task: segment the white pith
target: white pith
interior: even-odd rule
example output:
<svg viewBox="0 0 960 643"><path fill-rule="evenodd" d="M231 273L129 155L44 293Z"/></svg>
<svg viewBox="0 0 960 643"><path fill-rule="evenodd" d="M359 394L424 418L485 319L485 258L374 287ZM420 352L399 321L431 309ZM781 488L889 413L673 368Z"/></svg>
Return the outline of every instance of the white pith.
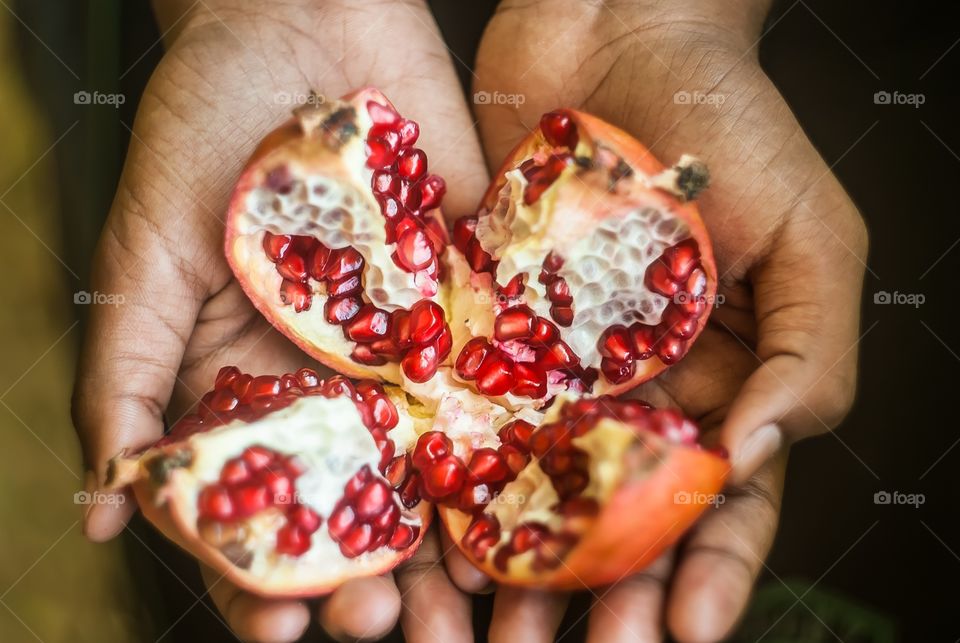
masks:
<svg viewBox="0 0 960 643"><path fill-rule="evenodd" d="M377 477L380 454L354 403L346 397L327 398L311 395L253 422L236 421L190 437L187 442L193 454L191 465L177 470L175 480L180 511L186 524L196 524L199 517L197 500L202 488L217 482L225 462L239 456L249 446L260 445L284 454L295 454L307 470L295 480L295 500L311 508L323 518L323 524L311 537L311 548L299 558L276 553L276 532L287 520L280 510L270 510L259 513L243 523L243 548L251 554L248 572L268 586L291 586L308 585L320 578L337 578L349 573L351 568L373 566L397 554L386 546L352 559L343 556L338 545L329 535L327 521L347 482L366 464ZM398 443L398 449L409 443L416 430L411 420L401 413L398 425L387 434ZM404 510L400 521L417 525L421 522L416 514Z"/></svg>
<svg viewBox="0 0 960 643"><path fill-rule="evenodd" d="M528 182L518 168L507 172L507 180L492 211L479 213L476 234L482 248L500 261L495 278L503 285L520 272L527 272L526 303L540 316L551 319L545 286L538 281L544 259L552 249L564 258L564 266L556 273L565 279L573 299L574 318L571 327L558 327L562 338L580 358L583 366L600 367L601 357L597 350L597 339L607 327L617 324L628 326L637 321L652 325L658 324L669 299L647 289L643 281L647 268L668 247L690 236L689 227L679 218L652 206L636 205L604 218L591 227L580 208L599 206L588 199L557 198L565 182L575 187L580 180L570 166L531 206L523 203L523 191Z"/></svg>

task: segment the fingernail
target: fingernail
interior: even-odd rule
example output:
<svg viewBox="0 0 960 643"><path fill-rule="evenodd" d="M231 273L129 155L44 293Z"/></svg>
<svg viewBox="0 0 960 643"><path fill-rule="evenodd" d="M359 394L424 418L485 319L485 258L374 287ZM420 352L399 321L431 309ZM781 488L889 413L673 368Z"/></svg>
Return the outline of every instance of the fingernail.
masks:
<svg viewBox="0 0 960 643"><path fill-rule="evenodd" d="M759 428L744 441L734 461L734 467L737 472L738 481L743 482L751 475L780 448L783 442L783 436L779 427L775 424L769 424Z"/></svg>
<svg viewBox="0 0 960 643"><path fill-rule="evenodd" d="M93 497L98 488L98 483L96 473L89 470L85 472L84 481L84 491L82 495L78 495L80 499L75 501L83 503L83 519L82 530L85 536L87 535L87 528L90 514L95 505L93 501Z"/></svg>

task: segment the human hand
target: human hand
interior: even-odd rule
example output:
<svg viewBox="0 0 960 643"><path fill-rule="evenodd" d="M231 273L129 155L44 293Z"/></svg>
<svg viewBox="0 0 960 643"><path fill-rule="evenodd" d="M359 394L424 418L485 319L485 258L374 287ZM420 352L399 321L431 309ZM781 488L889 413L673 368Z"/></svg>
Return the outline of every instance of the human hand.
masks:
<svg viewBox="0 0 960 643"><path fill-rule="evenodd" d="M525 96L520 106L489 104L477 108L483 144L491 169L536 125L542 113L563 105L591 112L635 135L667 164L690 152L701 157L711 169L713 187L700 198L701 210L714 243L723 301L686 359L637 392L655 404L678 405L708 428L717 427L733 463L732 482L744 490L719 510L706 516L671 560L661 561L646 574L611 588L591 617L590 638L607 641L643 635L656 640L664 622L679 640L717 640L729 632L743 608L775 531L782 461L767 462L788 441L834 428L849 409L854 395L861 287L866 249L866 230L854 206L801 130L781 96L759 66L755 50L768 3L737 0L721 4L681 0L587 3L564 0L519 3L507 0L487 27L477 58L476 90ZM491 634L496 638L517 637L520 627L534 640L551 638L564 609L560 597L502 589ZM461 587L475 589L486 581L465 573L458 558L450 557L447 568ZM663 582L672 575L668 598Z"/></svg>
<svg viewBox="0 0 960 643"><path fill-rule="evenodd" d="M172 423L194 406L221 366L234 363L248 372L282 372L313 364L255 311L234 279L223 255L224 212L238 172L262 136L288 118L291 106L276 97L304 95L312 88L331 98L368 84L381 88L406 115L427 125L420 140L434 169L448 180L447 211L460 215L473 209L487 181L486 171L452 66L425 3L352 2L349 6L303 0L274 5L238 0L209 0L205 3L157 2L157 13L169 47L142 97L123 174L97 250L91 291L124 295L123 305L92 308L75 391L74 418L84 446L90 490L104 483L107 461L124 450L136 451L154 442L162 433L164 412ZM403 616L404 627L411 641L464 629L451 620L470 618L466 602L429 558L438 556L435 543L427 542L413 561L390 577L360 579L343 585L322 603L319 620L334 637L375 638L391 630L401 612L399 584L409 605L445 604L444 609L420 610L416 617ZM311 618L305 601L268 600L246 593L206 570L209 592L231 628L244 640L284 641L298 638ZM119 506L94 505L85 518L85 533L96 542L116 536L135 508L130 494Z"/></svg>

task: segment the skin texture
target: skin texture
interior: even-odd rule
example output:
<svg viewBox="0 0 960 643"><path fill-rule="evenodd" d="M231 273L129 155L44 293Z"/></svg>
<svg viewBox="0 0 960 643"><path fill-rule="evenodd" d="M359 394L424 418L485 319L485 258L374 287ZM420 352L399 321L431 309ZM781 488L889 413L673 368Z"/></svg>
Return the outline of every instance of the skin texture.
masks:
<svg viewBox="0 0 960 643"><path fill-rule="evenodd" d="M158 16L168 49L142 97L123 174L97 250L92 289L125 295L125 305L96 307L92 312L76 383L74 415L88 465L102 486L107 460L124 449L138 450L161 436L164 412L171 424L193 407L223 364L235 364L248 372L285 372L310 364L305 355L268 325L243 295L223 256L224 212L239 170L261 138L288 117L292 105L277 98L280 93L305 95L312 87L333 98L365 85L378 86L406 116L427 124L419 143L429 155L431 168L448 179L449 191L444 207L456 216L472 211L488 181L473 122L432 18L420 2L397 3L353 2L340 6L304 1L264 7L263 3L209 0L204 3L158 2ZM393 576L349 582L317 605L303 601L269 601L247 594L207 571L205 577L213 600L228 626L244 641L288 641L297 639L313 617L337 638L376 638L391 630L401 614L401 586L408 604L425 606L402 620L412 640L432 640L431 631L459 632L461 638L469 637L467 598L450 584L435 546L426 546ZM85 518L85 533L95 541L111 538L121 530L135 507L131 500L118 511L106 505L95 506ZM450 610L426 610L441 595ZM378 43L405 43L386 55Z"/></svg>
<svg viewBox="0 0 960 643"><path fill-rule="evenodd" d="M296 0L265 8L257 1L158 2L158 18L169 48L142 98L123 175L97 251L92 290L125 295L125 305L93 307L75 389L75 419L89 467L102 485L107 460L124 449L139 449L160 437L164 411L172 422L193 406L222 364L236 364L248 372L280 372L304 365L305 357L263 320L244 297L222 257L223 212L240 167L260 138L285 118L290 106L276 96L317 88L331 97L370 83L384 91L405 115L426 124L421 143L450 188L444 207L451 218L472 212L487 182L487 174L546 111L564 105L592 112L634 134L665 162L696 152L713 168L714 185L701 199L701 209L713 236L724 300L688 357L638 393L655 404L677 404L723 436L741 484L727 492L726 503L708 513L683 543L644 573L595 592L588 630L591 641L660 640L666 628L680 641L717 641L730 631L743 608L776 529L785 457L780 444L835 427L849 407L854 391L859 292L866 249L864 224L756 61L756 42L767 4L744 0L715 3L658 0L591 3L569 0L504 2L487 28L477 59L474 89L524 94L522 106L476 106L483 153L448 56L427 10L420 2L329 4ZM337 639L376 639L399 620L409 641L472 641L468 600L450 581L466 591L491 591L487 580L454 552L438 565L441 554L456 549L433 534L414 558L389 577L352 581L321 602L319 611L305 601L267 601L241 591L206 571L210 594L228 626L244 641L295 640L314 617ZM565 596L505 588L497 593L490 640L552 640L566 606ZM135 507L130 501L119 508L97 504L85 518L86 534L96 541L116 536ZM674 102L676 91L721 93L722 107Z"/></svg>
<svg viewBox="0 0 960 643"><path fill-rule="evenodd" d="M666 1L594 3L528 0L503 2L486 30L477 58L474 90L524 95L522 105L483 105L476 108L487 163L493 168L516 141L535 127L541 113L562 105L590 112L632 133L666 164L689 152L700 156L712 170L712 186L700 199L701 211L713 238L723 300L687 358L636 393L656 405L677 405L702 422L730 450L735 485L720 508L711 509L682 544L648 570L611 587L595 590L588 637L590 641L661 640L666 629L679 641L718 641L730 632L742 612L775 534L785 459L781 447L786 442L833 429L850 408L855 390L859 299L868 239L858 212L806 137L757 61L756 46L768 2L735 1L725 3ZM498 590L490 640L553 641L567 597L512 589ZM485 588L485 580L449 556L447 566L458 585L466 589ZM722 106L676 101L676 92L722 95Z"/></svg>

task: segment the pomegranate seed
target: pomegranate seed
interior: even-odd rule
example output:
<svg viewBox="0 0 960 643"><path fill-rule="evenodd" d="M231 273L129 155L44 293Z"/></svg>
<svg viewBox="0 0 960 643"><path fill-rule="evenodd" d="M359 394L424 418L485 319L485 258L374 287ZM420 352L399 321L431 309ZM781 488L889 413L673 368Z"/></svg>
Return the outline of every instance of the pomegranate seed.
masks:
<svg viewBox="0 0 960 643"><path fill-rule="evenodd" d="M250 484L231 489L231 498L233 501L236 515L242 517L251 516L268 507L270 503L271 499L266 488L261 486Z"/></svg>
<svg viewBox="0 0 960 643"><path fill-rule="evenodd" d="M356 522L356 515L351 505L340 502L331 514L328 520L328 530L332 537L336 539L340 539L347 535Z"/></svg>
<svg viewBox="0 0 960 643"><path fill-rule="evenodd" d="M499 541L500 533L500 527L497 518L489 514L479 514L471 523L464 533L462 540L463 545L479 560L483 560L489 548Z"/></svg>
<svg viewBox="0 0 960 643"><path fill-rule="evenodd" d="M485 359L491 352L494 348L483 338L473 338L465 345L457 359L455 366L458 374L465 380L470 381L475 379L480 368Z"/></svg>
<svg viewBox="0 0 960 643"><path fill-rule="evenodd" d="M705 273L702 269L698 268L691 272L686 282L685 287L691 298L695 300L700 300L706 292L707 281Z"/></svg>
<svg viewBox="0 0 960 643"><path fill-rule="evenodd" d="M397 195L398 200L407 210L413 214L418 214L422 203L422 193L419 185L409 180L401 179L399 182L400 186Z"/></svg>
<svg viewBox="0 0 960 643"><path fill-rule="evenodd" d="M628 329L621 325L615 325L606 329L599 338L597 348L601 356L608 358L617 363L625 363L633 359L632 347Z"/></svg>
<svg viewBox="0 0 960 643"><path fill-rule="evenodd" d="M436 175L429 175L420 182L421 201L420 206L421 211L425 212L439 206L446 189L445 180Z"/></svg>
<svg viewBox="0 0 960 643"><path fill-rule="evenodd" d="M535 328L533 337L533 341L549 345L557 341L560 337L558 329L555 325L543 318L538 318Z"/></svg>
<svg viewBox="0 0 960 643"><path fill-rule="evenodd" d="M361 280L359 275L351 275L339 281L332 281L328 284L327 293L329 297L336 298L345 297L359 293L362 286Z"/></svg>
<svg viewBox="0 0 960 643"><path fill-rule="evenodd" d="M220 478L220 482L226 485L232 486L247 481L250 476L250 472L246 463L240 458L230 460L226 463L221 471Z"/></svg>
<svg viewBox="0 0 960 643"><path fill-rule="evenodd" d="M528 449L522 450L516 446L508 444L500 447L499 451L511 475L514 477L520 473L526 466L530 458L526 453Z"/></svg>
<svg viewBox="0 0 960 643"><path fill-rule="evenodd" d="M406 478L410 470L411 465L410 456L405 453L392 459L385 470L384 475L390 484L395 488L399 486Z"/></svg>
<svg viewBox="0 0 960 643"><path fill-rule="evenodd" d="M499 341L506 341L514 339L527 339L533 335L536 316L528 306L523 305L508 309L500 313L495 321L494 334Z"/></svg>
<svg viewBox="0 0 960 643"><path fill-rule="evenodd" d="M352 341L368 343L377 339L381 338L389 333L390 317L388 313L375 307L371 304L365 304L349 324L344 326L345 335Z"/></svg>
<svg viewBox="0 0 960 643"><path fill-rule="evenodd" d="M564 264L564 259L552 250L544 259L542 265L543 271L550 273L555 273L559 271ZM541 281L543 284L543 280L541 276Z"/></svg>
<svg viewBox="0 0 960 643"><path fill-rule="evenodd" d="M226 413L236 408L239 404L239 399L235 396L231 390L219 390L212 396L207 405L213 411L219 413Z"/></svg>
<svg viewBox="0 0 960 643"><path fill-rule="evenodd" d="M539 357L538 362L544 370L552 370L560 368L569 368L579 364L579 360L570 348L565 342L559 341L552 345Z"/></svg>
<svg viewBox="0 0 960 643"><path fill-rule="evenodd" d="M377 515L384 511L392 501L392 492L385 482L381 480L374 480L365 486L356 499L356 511L361 518L368 519Z"/></svg>
<svg viewBox="0 0 960 643"><path fill-rule="evenodd" d="M312 534L318 530L322 523L322 518L315 512L309 508L303 505L297 505L288 515L288 520L302 530L308 534Z"/></svg>
<svg viewBox="0 0 960 643"><path fill-rule="evenodd" d="M658 259L651 264L647 269L645 276L645 283L647 287L657 293L666 297L672 297L679 291L680 287L676 282L668 267L662 260Z"/></svg>
<svg viewBox="0 0 960 643"><path fill-rule="evenodd" d="M550 313L556 323L561 326L568 327L572 324L574 314L572 308L564 306L553 305L550 309Z"/></svg>
<svg viewBox="0 0 960 643"><path fill-rule="evenodd" d="M488 447L482 447L474 451L467 467L472 477L480 482L489 483L497 482L505 478L509 471L502 457L495 449Z"/></svg>
<svg viewBox="0 0 960 643"><path fill-rule="evenodd" d="M394 125L400 118L399 114L390 106L383 105L374 101L368 101L366 108L372 121L377 125Z"/></svg>
<svg viewBox="0 0 960 643"><path fill-rule="evenodd" d="M281 301L286 305L293 305L296 312L303 312L309 309L311 305L312 299L311 291L309 286L303 283L294 282L285 279L281 284L280 295Z"/></svg>
<svg viewBox="0 0 960 643"><path fill-rule="evenodd" d="M401 514L400 510L397 505L390 502L382 512L373 519L370 523L375 530L379 532L385 537L389 536L393 531L399 522Z"/></svg>
<svg viewBox="0 0 960 643"><path fill-rule="evenodd" d="M423 473L422 484L425 495L436 500L441 499L459 490L465 480L466 470L461 460L456 456L451 454L440 459Z"/></svg>
<svg viewBox="0 0 960 643"><path fill-rule="evenodd" d="M388 541L388 546L395 550L401 550L405 549L413 544L419 534L419 527L410 525L403 523L399 523Z"/></svg>
<svg viewBox="0 0 960 643"><path fill-rule="evenodd" d="M534 426L528 422L521 420L514 420L502 426L498 433L498 436L502 444L508 444L520 448L525 451L529 451L529 442L534 430Z"/></svg>
<svg viewBox="0 0 960 643"><path fill-rule="evenodd" d="M369 550L373 540L373 536L372 527L368 524L360 524L353 528L340 542L340 547L341 551L345 556L353 558L358 556Z"/></svg>
<svg viewBox="0 0 960 643"><path fill-rule="evenodd" d="M396 176L392 174L389 170L377 170L373 173L372 180L372 189L376 195L395 195L399 188L399 182Z"/></svg>
<svg viewBox="0 0 960 643"><path fill-rule="evenodd" d="M443 331L445 324L443 309L432 300L420 300L411 309L409 319L409 327L410 339L416 344L423 344L433 341Z"/></svg>
<svg viewBox="0 0 960 643"><path fill-rule="evenodd" d="M522 553L536 546L540 543L543 536L549 532L544 524L533 522L529 522L520 525L514 529L510 543L512 548L518 553Z"/></svg>
<svg viewBox="0 0 960 643"><path fill-rule="evenodd" d="M656 340L655 333L655 328L638 322L630 327L631 344L634 357L638 360L645 360L652 356L654 352L654 345Z"/></svg>
<svg viewBox="0 0 960 643"><path fill-rule="evenodd" d="M569 306L573 303L573 299L570 293L569 288L564 278L558 278L551 283L547 288L547 297L555 304L559 306Z"/></svg>
<svg viewBox="0 0 960 643"><path fill-rule="evenodd" d="M656 353L658 357L664 364L671 365L680 359L686 353L686 345L684 341L678 338L667 335L659 339L655 347Z"/></svg>
<svg viewBox="0 0 960 643"><path fill-rule="evenodd" d="M425 233L421 230L409 230L399 237L397 244L397 251L401 266L412 272L423 269L430 264L434 257L434 251Z"/></svg>
<svg viewBox="0 0 960 643"><path fill-rule="evenodd" d="M519 273L512 278L506 285L500 289L500 294L509 301L518 299L525 291L525 283L526 273Z"/></svg>
<svg viewBox="0 0 960 643"><path fill-rule="evenodd" d="M698 267L700 254L697 243L691 237L674 245L663 252L662 259L673 275L676 281L681 282L687 279L694 268Z"/></svg>
<svg viewBox="0 0 960 643"><path fill-rule="evenodd" d="M211 485L204 488L201 492L198 499L198 511L201 516L221 521L229 519L233 517L234 505L228 490L222 486L218 485Z"/></svg>
<svg viewBox="0 0 960 643"><path fill-rule="evenodd" d="M619 384L627 381L631 379L635 373L636 367L636 363L631 359L627 362L619 362L605 356L601 361L601 370L608 381L614 384Z"/></svg>
<svg viewBox="0 0 960 643"><path fill-rule="evenodd" d="M470 241L465 253L467 261L474 272L483 272L488 270L491 266L493 262L491 255L484 251L478 239L474 236Z"/></svg>
<svg viewBox="0 0 960 643"><path fill-rule="evenodd" d="M387 359L383 356L375 353L369 344L357 344L351 352L351 358L355 361L362 364L372 366L379 366L387 363Z"/></svg>
<svg viewBox="0 0 960 643"><path fill-rule="evenodd" d="M544 137L550 145L557 147L565 146L571 149L575 149L578 139L576 128L571 118L567 115L559 111L555 111L544 114L541 118L540 123L540 129Z"/></svg>
<svg viewBox="0 0 960 643"><path fill-rule="evenodd" d="M305 281L308 276L306 263L303 256L289 251L277 264L276 269L284 278L296 282Z"/></svg>
<svg viewBox="0 0 960 643"><path fill-rule="evenodd" d="M466 253L468 244L474 236L477 223L477 217L471 217L462 217L455 222L453 236L454 245L462 252Z"/></svg>
<svg viewBox="0 0 960 643"><path fill-rule="evenodd" d="M242 374L236 366L227 366L221 368L218 373L215 380L215 389L224 389L230 387Z"/></svg>
<svg viewBox="0 0 960 643"><path fill-rule="evenodd" d="M262 483L267 489L268 495L273 503L279 503L281 498L288 498L285 502L290 502L289 498L292 494L294 487L293 482L283 473L267 469L261 472L260 479Z"/></svg>
<svg viewBox="0 0 960 643"><path fill-rule="evenodd" d="M547 392L546 374L535 365L517 362L514 366L514 371L515 383L512 389L512 393L518 396L524 396L536 399L545 396Z"/></svg>
<svg viewBox="0 0 960 643"><path fill-rule="evenodd" d="M340 281L352 275L356 275L362 271L364 264L364 260L358 251L351 247L348 247L343 249L332 251L330 259L330 265L327 274L327 278L331 281Z"/></svg>
<svg viewBox="0 0 960 643"><path fill-rule="evenodd" d="M279 394L281 389L279 377L265 375L254 377L251 384L251 390L253 398L260 397L273 397ZM250 447L247 451L259 449L269 453L267 450L260 447Z"/></svg>
<svg viewBox="0 0 960 643"><path fill-rule="evenodd" d="M265 231L263 241L263 249L272 262L280 262L284 257L291 244L291 237L284 235L277 235Z"/></svg>
<svg viewBox="0 0 960 643"><path fill-rule="evenodd" d="M666 328L669 333L681 339L689 339L693 337L698 328L698 322L697 318L690 318L685 316L679 307L672 305L668 305L664 311L661 320L661 326Z"/></svg>
<svg viewBox="0 0 960 643"><path fill-rule="evenodd" d="M355 296L349 296L341 298L334 298L328 299L325 305L325 315L328 323L335 324L340 324L353 318L359 311L361 307L361 303L359 297Z"/></svg>
<svg viewBox="0 0 960 643"><path fill-rule="evenodd" d="M388 223L397 219L404 213L404 209L398 200L392 196L379 196L378 198L383 216L388 220ZM391 243L395 242L395 234L391 232L389 224L387 227L387 242Z"/></svg>
<svg viewBox="0 0 960 643"><path fill-rule="evenodd" d="M276 540L276 550L278 553L296 556L300 556L310 549L310 536L295 525L287 524L280 528L277 533Z"/></svg>
<svg viewBox="0 0 960 643"><path fill-rule="evenodd" d="M442 359L438 352L438 347L435 342L426 345L412 348L406 355L401 362L401 366L406 377L412 381L418 383L426 382L435 374Z"/></svg>
<svg viewBox="0 0 960 643"><path fill-rule="evenodd" d="M465 485L461 490L457 497L456 507L462 511L473 513L483 508L490 503L494 495L487 484L478 484L476 485Z"/></svg>
<svg viewBox="0 0 960 643"><path fill-rule="evenodd" d="M449 438L443 433L439 431L428 431L420 436L413 452L412 459L413 465L422 471L427 469L440 459L452 453L453 451L453 445Z"/></svg>
<svg viewBox="0 0 960 643"><path fill-rule="evenodd" d="M406 146L413 145L417 140L419 136L419 127L417 123L411 120L403 119L396 125L396 129L401 139L401 145Z"/></svg>
<svg viewBox="0 0 960 643"><path fill-rule="evenodd" d="M365 487L372 477L370 470L368 465L364 465L346 484L344 490L344 496L349 500L355 500Z"/></svg>
<svg viewBox="0 0 960 643"><path fill-rule="evenodd" d="M422 150L415 148L407 148L401 152L397 160L397 171L400 176L411 181L415 181L422 177L427 172L427 159L425 154Z"/></svg>
<svg viewBox="0 0 960 643"><path fill-rule="evenodd" d="M401 501L406 508L411 508L417 505L421 500L419 492L421 476L417 473L413 472L399 490Z"/></svg>
<svg viewBox="0 0 960 643"><path fill-rule="evenodd" d="M332 251L324 245L319 245L311 255L308 267L310 276L318 281L326 278L326 274L329 267Z"/></svg>
<svg viewBox="0 0 960 643"><path fill-rule="evenodd" d="M366 143L367 167L374 169L386 167L393 163L396 158L399 145L399 137L396 133L386 132L384 136L368 139Z"/></svg>
<svg viewBox="0 0 960 643"><path fill-rule="evenodd" d="M486 395L497 396L506 394L514 385L513 364L510 360L498 354L491 354L482 363L477 373L476 380L477 388Z"/></svg>

